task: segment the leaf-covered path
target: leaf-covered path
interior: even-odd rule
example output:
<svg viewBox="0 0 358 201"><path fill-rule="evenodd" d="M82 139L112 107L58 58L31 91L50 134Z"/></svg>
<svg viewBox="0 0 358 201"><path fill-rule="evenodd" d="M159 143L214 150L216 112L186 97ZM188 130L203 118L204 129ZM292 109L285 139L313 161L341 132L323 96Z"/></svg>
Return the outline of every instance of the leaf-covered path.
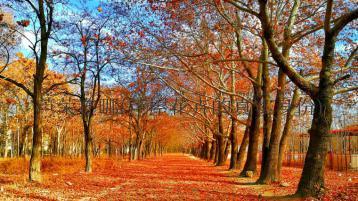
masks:
<svg viewBox="0 0 358 201"><path fill-rule="evenodd" d="M159 157L130 162L124 161L113 162L113 160L105 160L95 161L93 173L88 174L76 169L82 165L69 163L60 169L54 168L45 161L44 174L44 182L41 184L33 184L26 182L26 175L12 175L10 179L9 175L0 174L0 184L2 187L2 200L6 198L10 200L23 198L37 200L149 200L248 200L250 199L257 200L258 197L254 191L250 192L250 188L240 188L236 181L235 177L230 177L227 173L227 167L216 167L210 163L200 160L188 155L176 154L172 154ZM65 164L60 164L57 166L62 166ZM64 170L65 167L70 169Z"/></svg>
<svg viewBox="0 0 358 201"><path fill-rule="evenodd" d="M43 160L44 183L39 184L26 182L26 167L25 160L16 159L5 162L0 161L0 185L1 189L0 200L107 200L265 200L259 195L272 196L292 194L295 190L301 169L295 168L285 168L283 174L290 187L281 187L277 184L271 185L249 185L257 178L238 178L238 172L228 171L227 166L217 167L210 163L188 155L178 154L170 154L159 157L129 162L125 160L105 159L94 159L94 172L89 174L82 172L84 161L78 159L48 158ZM337 176L338 172L329 172L327 176L329 180L328 187L334 188L338 192L345 192L341 194L328 195L337 198L345 201L350 191L348 200L355 200L356 188L356 179L354 173ZM346 186L348 177L354 180ZM352 189L347 192L347 188Z"/></svg>
<svg viewBox="0 0 358 201"><path fill-rule="evenodd" d="M216 200L230 199L230 200L242 198L257 198L257 196L251 195L246 192L242 192L235 184L235 179L228 177L224 172L225 168L215 168L210 164L190 156L182 155L168 155L163 157L143 161L136 163L135 170L126 170L127 174L122 174L126 181L118 185L114 190L110 190L100 199L107 200L118 198L126 200L148 199L179 200L201 200L205 199Z"/></svg>

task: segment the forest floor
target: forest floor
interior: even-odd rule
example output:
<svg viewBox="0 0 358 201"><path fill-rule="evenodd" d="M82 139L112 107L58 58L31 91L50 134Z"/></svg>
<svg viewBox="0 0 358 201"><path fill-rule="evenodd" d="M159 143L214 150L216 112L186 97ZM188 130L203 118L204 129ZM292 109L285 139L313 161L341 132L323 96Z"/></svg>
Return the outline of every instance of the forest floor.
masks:
<svg viewBox="0 0 358 201"><path fill-rule="evenodd" d="M226 166L217 167L210 163L188 155L178 154L169 154L161 157L129 162L125 160L109 159L94 159L93 172L88 174L81 171L84 166L84 161L79 159L59 158L44 158L43 163L43 183L27 183L27 167L28 161L24 159L14 159L0 160L0 200L246 200L287 200L278 196L282 196L294 193L301 172L300 168L283 168L283 180L290 186L282 188L280 184L266 185L255 185L251 184L258 178L238 178L238 171L228 171ZM329 191L322 200L358 200L358 172L340 172L326 171L326 185Z"/></svg>

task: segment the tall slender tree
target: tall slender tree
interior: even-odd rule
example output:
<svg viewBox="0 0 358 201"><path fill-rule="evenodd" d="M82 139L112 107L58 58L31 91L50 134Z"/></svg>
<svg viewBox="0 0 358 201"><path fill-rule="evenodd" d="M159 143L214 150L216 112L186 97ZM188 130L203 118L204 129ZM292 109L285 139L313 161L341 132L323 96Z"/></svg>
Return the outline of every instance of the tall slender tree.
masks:
<svg viewBox="0 0 358 201"><path fill-rule="evenodd" d="M42 181L41 172L41 150L42 136L41 132L42 116L42 99L44 92L43 83L46 76L45 71L47 67L48 45L54 21L54 4L52 1L38 0L34 4L33 1L15 1L10 5L21 9L22 8L29 11L29 15L33 17L33 22L37 22L33 24L35 32L35 41L31 41L25 36L23 32L17 31L20 34L29 40L36 64L36 68L34 76L33 89L30 89L23 84L16 81L16 80L0 75L0 78L9 82L21 88L32 97L33 107L33 136L32 149L29 170L29 180L40 182ZM30 24L30 20L24 19L17 23L25 27Z"/></svg>

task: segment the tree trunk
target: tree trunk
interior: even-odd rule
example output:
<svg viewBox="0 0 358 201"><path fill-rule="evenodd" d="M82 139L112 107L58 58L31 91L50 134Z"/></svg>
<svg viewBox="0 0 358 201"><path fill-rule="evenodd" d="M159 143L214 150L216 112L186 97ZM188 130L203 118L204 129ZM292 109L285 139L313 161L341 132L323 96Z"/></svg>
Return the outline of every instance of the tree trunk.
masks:
<svg viewBox="0 0 358 201"><path fill-rule="evenodd" d="M240 147L237 157L237 169L241 169L244 165L244 161L247 147L248 147L249 139L250 123L251 123L252 115L252 113L251 108L250 111L248 115L247 124L245 129L244 134Z"/></svg>
<svg viewBox="0 0 358 201"><path fill-rule="evenodd" d="M278 162L279 146L281 134L282 116L282 110L284 98L285 86L286 80L286 76L283 71L279 68L278 79L278 88L277 90L273 116L274 116L271 133L269 146L267 154L263 159L264 162L262 166L261 171L260 177L257 182L261 184L268 184L274 182L278 180L277 169Z"/></svg>
<svg viewBox="0 0 358 201"><path fill-rule="evenodd" d="M128 153L128 160L131 161L132 159L132 117L131 113L132 115L131 110L132 106L130 103L129 108L130 112L129 113L129 121L128 125L129 131L129 138Z"/></svg>
<svg viewBox="0 0 358 201"><path fill-rule="evenodd" d="M137 147L137 158L135 159L140 160L142 159L142 144L143 144L142 140L139 140Z"/></svg>
<svg viewBox="0 0 358 201"><path fill-rule="evenodd" d="M111 148L112 150L111 141L109 138L107 148L107 153L108 157L111 157L111 153L112 152Z"/></svg>
<svg viewBox="0 0 358 201"><path fill-rule="evenodd" d="M5 110L5 111L3 123L3 133L4 139L3 156L5 158L7 158L8 152L7 148L8 146L8 132L9 134L8 125L8 109Z"/></svg>
<svg viewBox="0 0 358 201"><path fill-rule="evenodd" d="M229 158L228 157L229 152L231 148L231 144L229 140L226 140L225 147L225 159Z"/></svg>
<svg viewBox="0 0 358 201"><path fill-rule="evenodd" d="M230 164L229 169L233 169L232 170L237 168L237 160L238 150L237 133L237 120L233 118L232 117L231 124L231 128L230 132L231 140L231 153Z"/></svg>
<svg viewBox="0 0 358 201"><path fill-rule="evenodd" d="M58 156L60 155L61 145L61 137L62 129L64 128L56 128L57 132L56 141L56 155Z"/></svg>
<svg viewBox="0 0 358 201"><path fill-rule="evenodd" d="M206 139L204 142L205 143L201 145L200 152L200 158L205 159L206 155L206 153L207 143L208 143Z"/></svg>
<svg viewBox="0 0 358 201"><path fill-rule="evenodd" d="M36 72L34 76L34 84L32 97L33 105L33 112L34 116L33 127L33 138L32 151L30 160L29 173L29 180L31 181L42 182L41 171L41 163L42 135L41 131L42 121L42 90L47 58L48 42L51 30L49 28L47 31L47 25L51 27L52 20L52 16L45 16L44 0L38 0L39 20L41 33L40 34L41 39L40 44L40 56L37 63L36 68ZM48 17L49 21L47 22Z"/></svg>
<svg viewBox="0 0 358 201"><path fill-rule="evenodd" d="M41 160L42 138L41 127L42 119L41 102L41 98L42 78L36 77L35 76L34 88L33 107L34 107L33 111L34 115L33 130L33 136L32 149L30 161L29 174L29 180L32 181L40 182L42 181L41 170Z"/></svg>
<svg viewBox="0 0 358 201"><path fill-rule="evenodd" d="M219 153L218 142L218 138L216 141L215 157L214 158L214 164L216 164L218 160Z"/></svg>
<svg viewBox="0 0 358 201"><path fill-rule="evenodd" d="M132 144L132 151L131 149L132 153L131 156L132 154L132 160L136 160L138 156L137 155L137 146L135 145L134 147Z"/></svg>
<svg viewBox="0 0 358 201"><path fill-rule="evenodd" d="M261 90L258 86L254 86L254 91L252 109L252 118L250 126L249 137L249 143L247 155L247 159L244 168L240 174L240 175L245 176L247 171L252 171L255 175L257 172L257 161L258 147L260 126L260 122L261 100Z"/></svg>
<svg viewBox="0 0 358 201"><path fill-rule="evenodd" d="M214 161L215 160L216 150L216 144L217 144L215 139L211 141L212 146L211 144L210 156L209 160Z"/></svg>
<svg viewBox="0 0 358 201"><path fill-rule="evenodd" d="M320 79L318 93L312 98L314 102L314 113L311 128L309 131L310 139L308 150L306 156L302 174L300 180L296 194L303 196L310 196L319 197L324 191L324 174L326 157L328 150L330 138L330 131L332 120L332 108L333 90L334 82L331 77L331 72L334 61L334 51L336 39L336 35L326 32L325 42L322 60L322 69L320 73Z"/></svg>
<svg viewBox="0 0 358 201"><path fill-rule="evenodd" d="M25 159L28 154L28 141L30 138L28 133L26 131L25 136L22 149L23 155L25 157ZM32 134L33 130L31 126L30 126L29 128Z"/></svg>
<svg viewBox="0 0 358 201"><path fill-rule="evenodd" d="M8 133L10 133L6 130L4 133L5 140L3 141L5 142L4 145L4 158L7 158L8 156L8 148L7 150L8 144Z"/></svg>
<svg viewBox="0 0 358 201"><path fill-rule="evenodd" d="M260 65L262 65L262 83L263 105L263 137L262 154L262 158L261 167L264 167L269 149L270 138L271 134L272 122L271 106L270 87L269 89L270 83L269 70L268 66L266 62L268 58L268 49L266 41L263 38L262 42L263 48L262 46L261 57L260 59L264 62ZM260 175L262 175L262 172L263 168L261 168L261 172Z"/></svg>
<svg viewBox="0 0 358 201"><path fill-rule="evenodd" d="M11 132L10 135L10 144L11 142L10 146L11 148L10 157L13 158L14 156L15 141L15 132Z"/></svg>
<svg viewBox="0 0 358 201"><path fill-rule="evenodd" d="M286 117L286 120L281 139L279 149L278 164L277 168L278 176L278 180L282 179L281 178L281 172L283 159L286 149L286 148L288 137L291 131L293 118L297 108L300 103L300 92L298 88L296 87L294 91L290 106L288 109Z"/></svg>
<svg viewBox="0 0 358 201"><path fill-rule="evenodd" d="M154 151L154 157L158 156L157 155L157 143L154 143L154 148L153 153Z"/></svg>
<svg viewBox="0 0 358 201"><path fill-rule="evenodd" d="M220 100L218 104L218 115L217 113L218 119L218 132L217 137L218 141L218 158L216 162L217 167L218 166L221 166L225 164L226 160L225 153L225 147L226 149L225 142L226 141L225 139L223 125L222 108L222 106L221 97Z"/></svg>
<svg viewBox="0 0 358 201"><path fill-rule="evenodd" d="M206 148L205 159L208 160L210 159L210 153L211 149L210 151L211 147L210 145L211 143L209 139L206 141Z"/></svg>
<svg viewBox="0 0 358 201"><path fill-rule="evenodd" d="M232 115L231 120L230 141L231 139L231 155L229 169L233 169L232 170L237 168L237 156L238 152L237 131L237 113L236 100L235 96L231 95L230 98L230 107ZM234 71L231 71L231 91L232 93L236 93L236 89L235 84L236 84L235 73Z"/></svg>
<svg viewBox="0 0 358 201"><path fill-rule="evenodd" d="M92 139L90 131L89 124L86 123L86 125L84 125L85 143L85 158L86 162L85 167L85 171L88 173L92 172L92 156L91 158L92 152Z"/></svg>
<svg viewBox="0 0 358 201"><path fill-rule="evenodd" d="M28 125L25 125L21 130L20 141L19 154L20 156L24 156L25 154L26 141L27 137L28 130L32 127Z"/></svg>
<svg viewBox="0 0 358 201"><path fill-rule="evenodd" d="M312 125L310 131L310 140L308 149L301 178L299 183L297 193L306 196L313 196L317 197L324 192L324 173L326 157L328 149L330 128L332 120L332 116L331 97L322 97L314 101L315 103L314 115Z"/></svg>

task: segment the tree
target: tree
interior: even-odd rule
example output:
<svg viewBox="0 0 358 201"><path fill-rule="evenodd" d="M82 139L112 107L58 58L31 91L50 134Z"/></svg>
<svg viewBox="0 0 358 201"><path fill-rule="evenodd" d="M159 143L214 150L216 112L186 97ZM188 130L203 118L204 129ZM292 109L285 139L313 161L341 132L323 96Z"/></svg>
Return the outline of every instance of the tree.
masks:
<svg viewBox="0 0 358 201"><path fill-rule="evenodd" d="M30 112L33 112L30 102L32 98L25 91L5 80L0 80L0 85L4 92L2 95L6 100L11 100L10 102L12 106L8 112L8 116L11 116L13 124L17 124L13 130L12 130L14 134L16 129L18 133L18 145L17 149L18 155L23 155L25 150L26 140L30 138L29 133L30 128L32 128L30 119L31 115ZM23 84L27 88L31 89L34 83L33 76L36 66L36 60L25 58L23 54L19 53L16 54L18 58L12 61L2 73L2 75L19 83ZM43 82L43 87L47 89L52 86L52 90L43 94L43 102L42 110L46 111L43 114L47 117L48 113L47 110L52 109L52 102L56 102L56 99L61 98L57 94L59 91L66 90L66 85L64 85L53 87L55 84L65 82L65 77L62 75L48 69L45 70L46 78ZM51 104L45 100L51 98ZM45 118L48 120L52 118ZM55 110L51 111L55 113Z"/></svg>
<svg viewBox="0 0 358 201"><path fill-rule="evenodd" d="M31 15L39 22L38 26L34 25L35 29L39 31L39 35L36 34L36 40L33 44L32 48L36 64L36 68L34 76L34 83L32 91L21 83L9 78L0 75L0 78L9 82L21 88L32 97L33 106L34 110L33 119L34 117L33 126L33 140L29 171L29 181L35 181L39 182L42 180L41 173L41 137L42 109L41 111L43 92L43 82L45 78L45 70L47 66L46 64L48 53L48 43L52 29L53 21L54 3L52 2L42 0L38 0L36 5L29 1L24 2L20 1L15 1L14 4L18 4L20 6L29 6L32 12ZM19 24L25 27L29 25L29 20L19 21ZM40 47L37 47L39 43Z"/></svg>
<svg viewBox="0 0 358 201"><path fill-rule="evenodd" d="M130 108L124 108L129 117L129 124L130 128L135 134L135 139L134 144L131 155L134 160L143 159L145 155L144 149L145 141L150 134L148 126L149 121L161 108L165 109L164 106L165 98L166 98L164 86L160 83L158 79L144 67L144 68L137 67L133 75L134 82L127 83L123 80L119 80L117 81L126 87L127 93L123 94L126 105ZM129 146L132 147L132 141Z"/></svg>
<svg viewBox="0 0 358 201"><path fill-rule="evenodd" d="M342 30L351 22L358 17L358 9L351 10L336 17L336 19L332 19L333 1L327 1L324 19L324 42L322 60L322 64L319 77L319 84L317 86L305 79L298 73L294 69L285 57L283 52L279 51L276 40L274 40L272 23L268 16L268 1L259 1L260 9L258 15L262 24L263 34L267 42L273 57L282 71L303 91L311 97L314 103L314 114L310 131L310 142L300 182L296 194L303 196L319 196L324 190L324 176L325 160L328 149L328 135L330 131L332 120L332 100L334 95L339 93L333 89L337 83L347 78L347 76L339 77L335 79L333 77L335 55L334 54L337 37ZM332 27L332 21L334 22Z"/></svg>
<svg viewBox="0 0 358 201"><path fill-rule="evenodd" d="M169 31L153 30L145 28L150 36L148 40L154 39L155 52L154 55L163 55L166 62L161 61L154 65L146 63L149 67L171 70L186 74L187 78L195 80L215 90L215 97L219 110L217 110L217 124L218 128L215 135L215 145L218 145L220 160L215 163L222 166L226 160L225 156L231 144L233 154L235 156L237 144L235 141L236 137L236 122L244 123L237 120L237 114L234 107L235 97L240 97L251 103L250 98L243 96L235 89L228 78L232 78L232 83L235 83L236 77L243 76L254 81L256 76L249 70L253 76L251 77L242 72L240 64L236 58L241 50L237 50L234 43L236 34L232 32L232 26L219 18L214 12L216 8L211 5L206 3L198 2L191 4L187 2L168 2L163 9L158 9L160 6L154 3L151 8L160 14L165 22L163 26L168 27ZM221 119L225 114L229 114L232 118L232 127L229 138L225 132L223 133ZM232 101L231 105L223 105L224 100L229 97ZM236 157L234 156L231 162L231 167L235 166ZM169 40L160 36L164 33L173 40ZM198 11L198 16L189 14ZM181 10L180 14L177 14L177 9ZM158 53L158 49L164 53ZM177 35L183 36L178 39ZM191 88L188 92L193 93ZM196 21L196 17L201 18ZM183 28L183 24L188 28ZM256 64L253 68L257 67Z"/></svg>
<svg viewBox="0 0 358 201"><path fill-rule="evenodd" d="M96 109L101 98L102 75L106 67L115 62L118 57L115 51L116 48L114 36L110 34L106 31L110 25L111 16L104 13L97 16L91 14L92 11L83 4L83 10L77 10L75 14L71 14L71 19L67 19L60 25L67 28L61 31L75 33L69 37L64 34L58 37L59 44L64 50L60 48L53 51L54 55L58 58L62 58L59 63L63 69L68 69L73 72L72 76L74 81L72 83L79 86L79 92L69 93L65 93L79 99L80 103L80 112L82 120L85 142L85 152L86 164L85 168L86 172L92 172L92 165L93 135L91 132L92 120Z"/></svg>
<svg viewBox="0 0 358 201"><path fill-rule="evenodd" d="M303 54L305 46L300 49L296 47L299 44L303 45L302 41L307 38L316 40L318 45L320 36L316 38L310 36L325 27L324 24L330 24L331 20L331 12L332 8L328 4L326 13L321 8L326 2L319 2L312 4L308 2L294 1L289 7L289 12L281 12L279 7L280 1L261 1L255 2L251 1L247 3L234 1L226 1L226 4L230 4L237 9L260 19L264 39L265 39L273 57L279 67L278 82L274 112L274 121L272 126L271 135L267 135L269 143L264 143L264 148L267 144L267 155L264 154L263 168L258 182L267 183L277 180L278 170L277 172L279 147L280 141L284 143L284 139L280 140L282 112L281 112L285 83L285 73L290 79L290 80L306 93L309 94L314 101L321 117L316 113L313 119L312 129L318 127L313 125L320 125L317 120L327 114L318 109L324 98L329 106L334 93L331 93L331 97L327 99L327 91L320 95L321 86L322 82L325 89L327 84L332 90L334 85L343 80L347 79L350 76L344 75L333 80L322 75L326 72L333 73L338 71L332 70L332 61L327 61L326 55L333 54L332 52L327 53L327 47L331 52L335 42L335 38L345 25L356 18L354 12L346 13L341 16L335 15L336 19L332 20L336 25L332 32L327 34L327 29L325 29L325 42L323 53L322 66L320 76L319 87L316 87L311 78L307 79L293 68L290 62L289 54L291 47L295 46L296 54ZM317 175L315 170L320 169L319 176L309 182L306 176L302 176L306 182L301 183L299 189L314 189L313 182L317 189L321 189L316 186L323 186L322 180L323 176L324 160L314 163L320 167L315 166L311 163L305 163L304 173L308 172L308 169L312 170L310 176ZM306 158L306 162L311 161L314 157L310 154L315 152L317 156L326 152L324 144L322 139L326 139L323 133L327 133L330 127L331 115L328 114L328 120L326 123L326 130L318 134L311 135L311 143L318 146L311 145L308 154L310 157ZM356 51L354 46L350 55L342 72L348 69L347 65L351 60ZM337 10L345 8L351 3L347 2L347 4L341 4ZM288 115L285 128L289 127L291 119ZM328 68L323 68L326 62L330 63ZM317 190L315 194L311 191L307 195L317 195ZM343 91L348 91L357 88L353 87ZM317 143L317 135L321 136ZM279 46L282 46L282 51L279 51ZM308 168L309 164L315 168ZM299 194L302 194L302 190L298 190ZM326 110L331 114L331 109ZM223 1L218 1L219 3L223 4ZM283 35L277 34L281 31ZM317 148L319 150L312 151Z"/></svg>

